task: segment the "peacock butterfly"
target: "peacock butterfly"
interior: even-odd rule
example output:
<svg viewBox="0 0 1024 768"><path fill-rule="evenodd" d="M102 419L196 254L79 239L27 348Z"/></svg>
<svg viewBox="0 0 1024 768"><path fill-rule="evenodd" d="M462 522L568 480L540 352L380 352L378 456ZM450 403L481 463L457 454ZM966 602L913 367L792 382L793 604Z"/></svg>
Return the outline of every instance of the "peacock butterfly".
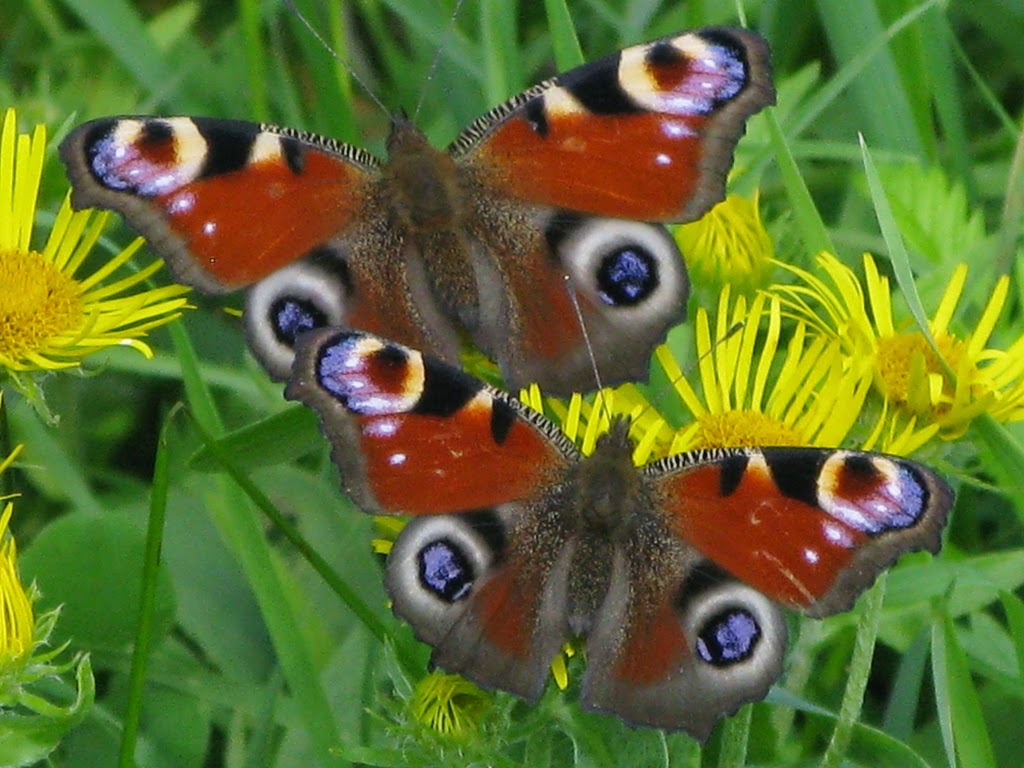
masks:
<svg viewBox="0 0 1024 768"><path fill-rule="evenodd" d="M327 328L302 335L286 395L315 409L348 492L367 512L415 515L397 538L386 564L386 584L394 609L433 650L433 662L482 684L535 700L544 689L550 663L569 636L585 638L587 665L580 696L583 707L611 712L632 724L684 730L702 741L721 717L762 696L780 675L788 633L782 605L818 618L848 609L884 568L911 549L936 551L953 496L950 487L932 471L912 461L880 454L811 448L754 448L694 452L634 467L628 420L615 420L586 457L553 423L510 396L430 356L368 334Z"/></svg>
<svg viewBox="0 0 1024 768"><path fill-rule="evenodd" d="M146 237L180 280L210 293L247 287L245 318L249 345L273 377L288 377L296 334L308 328L339 325L368 330L457 362L462 331L498 362L512 388L535 380L552 394L587 389L592 383L591 360L566 280L576 294L594 357L609 383L645 378L650 351L684 315L689 282L677 248L663 226L641 222L680 222L696 219L722 198L733 150L748 117L775 100L765 40L741 29L709 28L630 47L536 85L474 120L443 152L430 147L424 134L404 117L393 120L385 163L361 149L295 130L232 120L184 117L115 117L83 123L59 147L73 187L73 204L114 209Z"/></svg>

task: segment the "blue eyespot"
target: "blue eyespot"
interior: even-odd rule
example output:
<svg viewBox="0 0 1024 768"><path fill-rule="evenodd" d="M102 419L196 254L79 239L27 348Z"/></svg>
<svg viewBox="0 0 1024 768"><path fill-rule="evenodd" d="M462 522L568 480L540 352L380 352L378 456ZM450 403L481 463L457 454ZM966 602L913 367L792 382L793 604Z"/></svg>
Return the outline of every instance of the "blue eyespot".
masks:
<svg viewBox="0 0 1024 768"><path fill-rule="evenodd" d="M468 596L475 578L471 564L465 554L447 539L440 539L424 546L418 553L419 578L424 587L445 602L452 603Z"/></svg>
<svg viewBox="0 0 1024 768"><path fill-rule="evenodd" d="M696 650L699 657L709 664L719 667L723 667L744 661L750 657L761 637L761 631L756 619L750 612L743 609L726 609L716 614L704 624L696 640Z"/></svg>
<svg viewBox="0 0 1024 768"><path fill-rule="evenodd" d="M659 280L656 260L649 251L634 244L628 247L621 248L603 257L597 272L597 280L599 295L608 304L614 306L633 306L643 301L657 288Z"/></svg>
<svg viewBox="0 0 1024 768"><path fill-rule="evenodd" d="M287 297L282 297L275 301L269 309L271 325L278 341L289 346L294 346L296 339L300 333L326 326L327 319L323 312L310 301Z"/></svg>

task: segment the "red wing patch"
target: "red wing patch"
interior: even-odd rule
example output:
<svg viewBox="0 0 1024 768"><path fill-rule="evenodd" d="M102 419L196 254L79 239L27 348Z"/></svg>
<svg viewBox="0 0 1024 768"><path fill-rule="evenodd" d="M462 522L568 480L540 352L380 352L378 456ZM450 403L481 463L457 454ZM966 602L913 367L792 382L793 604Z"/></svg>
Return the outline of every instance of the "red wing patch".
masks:
<svg viewBox="0 0 1024 768"><path fill-rule="evenodd" d="M677 607L666 600L657 612L650 616L636 618L626 633L626 642L622 648L612 675L632 685L644 686L660 682L672 676L690 654L688 643L679 619Z"/></svg>
<svg viewBox="0 0 1024 768"><path fill-rule="evenodd" d="M492 506L528 497L550 479L553 468L561 465L561 457L539 433L523 421L514 421L501 443L496 441L491 424L491 404L486 399L468 405L450 417L433 417L414 414L379 415L359 418L360 446L365 458L367 480L382 508L406 514L439 514Z"/></svg>
<svg viewBox="0 0 1024 768"><path fill-rule="evenodd" d="M540 590L542 585L537 578L529 578L514 564L506 564L494 573L479 590L471 608L477 616L487 640L497 648L512 657L523 660L528 659L533 651L533 642L540 603Z"/></svg>
<svg viewBox="0 0 1024 768"><path fill-rule="evenodd" d="M481 162L492 163L495 186L518 199L611 217L671 222L695 194L699 179L700 140L697 132L704 119L695 118L668 120L661 116L649 113L623 116L597 116L586 114L566 114L550 120L547 135L538 135L526 117L512 117L498 129L481 151Z"/></svg>

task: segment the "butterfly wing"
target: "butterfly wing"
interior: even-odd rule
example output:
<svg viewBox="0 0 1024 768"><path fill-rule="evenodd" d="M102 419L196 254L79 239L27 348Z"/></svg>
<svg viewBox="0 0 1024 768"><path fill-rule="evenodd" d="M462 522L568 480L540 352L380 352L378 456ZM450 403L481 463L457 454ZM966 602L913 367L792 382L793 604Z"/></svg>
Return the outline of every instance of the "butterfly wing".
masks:
<svg viewBox="0 0 1024 768"><path fill-rule="evenodd" d="M224 292L252 284L300 258L344 230L363 212L367 193L379 162L361 150L314 136L243 121L184 117L120 117L96 120L77 127L61 144L60 153L72 181L74 206L107 208L120 212L131 226L143 234L180 280L208 292Z"/></svg>
<svg viewBox="0 0 1024 768"><path fill-rule="evenodd" d="M579 455L570 442L546 419L476 379L426 355L368 334L325 329L303 336L286 396L303 401L318 413L346 488L366 511L419 515L401 531L388 558L386 582L397 614L410 623L419 638L435 647L434 662L484 684L535 699L543 689L549 663L565 638L565 589L570 531L532 510L556 510L565 500L549 498L566 492L558 481Z"/></svg>
<svg viewBox="0 0 1024 768"><path fill-rule="evenodd" d="M952 492L939 476L912 461L875 454L802 448L765 448L696 453L666 459L644 467L657 512L618 549L609 589L588 639L588 667L581 698L586 706L611 712L633 723L685 730L698 739L706 739L717 720L745 703L761 698L781 673L787 634L780 603L819 617L847 609L863 590L903 552L920 549L937 550L942 527L952 502Z"/></svg>
<svg viewBox="0 0 1024 768"><path fill-rule="evenodd" d="M683 730L703 742L719 719L736 711L743 704L761 699L781 674L787 639L786 620L780 608L758 591L729 576L685 544L649 534L643 537L634 536L617 556L609 590L587 642L588 663L580 700L585 707L613 713L631 724Z"/></svg>
<svg viewBox="0 0 1024 768"><path fill-rule="evenodd" d="M535 701L540 695L550 674L550 662L565 641L568 567L571 551L570 532L524 502L458 515L442 515L414 518L399 535L388 558L385 583L396 614L411 625L417 638L433 647L432 663L468 678L485 687L502 689Z"/></svg>
<svg viewBox="0 0 1024 768"><path fill-rule="evenodd" d="M646 471L654 476L674 516L674 532L725 571L780 603L820 617L848 609L864 589L903 553L916 550L938 551L943 526L953 502L953 492L945 481L926 467L905 459L878 454L808 448L767 448L678 455L647 466Z"/></svg>
<svg viewBox="0 0 1024 768"><path fill-rule="evenodd" d="M595 388L595 367L606 385L647 378L650 350L663 339L669 328L685 319L688 283L684 262L673 239L663 227L634 221L601 218L571 214L552 215L552 210L535 210L525 218L521 206L510 206L508 201L494 200L492 205L478 207L476 241L485 245L476 258L481 312L473 341L497 359L512 389L538 381L546 392L562 394Z"/></svg>
<svg viewBox="0 0 1024 768"><path fill-rule="evenodd" d="M774 101L767 43L758 36L741 29L709 28L634 46L559 75L519 95L478 119L457 138L450 150L461 162L471 164L493 187L518 200L604 216L649 221L688 221L699 217L724 196L725 177L731 165L733 150L748 117Z"/></svg>
<svg viewBox="0 0 1024 768"><path fill-rule="evenodd" d="M559 476L578 454L570 442L549 420L475 378L422 353L365 333L323 329L303 335L286 396L303 402L317 412L348 492L368 512L412 515L439 514L487 508L535 496Z"/></svg>

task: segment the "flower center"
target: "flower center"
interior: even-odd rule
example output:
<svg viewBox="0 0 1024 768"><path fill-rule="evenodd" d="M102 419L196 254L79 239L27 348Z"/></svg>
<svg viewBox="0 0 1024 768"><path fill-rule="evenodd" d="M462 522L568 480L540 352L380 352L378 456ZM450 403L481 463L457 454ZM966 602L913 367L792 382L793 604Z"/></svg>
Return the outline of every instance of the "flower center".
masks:
<svg viewBox="0 0 1024 768"><path fill-rule="evenodd" d="M447 736L465 736L475 730L478 721L490 702L488 695L472 683L458 676L434 672L420 680L415 687L410 702L410 708L414 719L421 725Z"/></svg>
<svg viewBox="0 0 1024 768"><path fill-rule="evenodd" d="M757 411L745 410L737 410L721 413L709 413L699 419L699 431L693 449L760 446L797 446L805 442L795 430L778 420Z"/></svg>
<svg viewBox="0 0 1024 768"><path fill-rule="evenodd" d="M918 332L909 332L879 339L877 355L878 374L885 393L890 400L902 404L915 400L914 394L924 385L915 374L919 371L928 374L938 374L945 381L944 371L939 359L924 337ZM964 343L955 336L945 333L936 335L936 343L943 358L956 371L964 353ZM938 405L929 399L931 406Z"/></svg>
<svg viewBox="0 0 1024 768"><path fill-rule="evenodd" d="M84 320L83 306L76 282L35 251L0 250L0 345L0 358L20 358L39 349L54 336L77 329Z"/></svg>

